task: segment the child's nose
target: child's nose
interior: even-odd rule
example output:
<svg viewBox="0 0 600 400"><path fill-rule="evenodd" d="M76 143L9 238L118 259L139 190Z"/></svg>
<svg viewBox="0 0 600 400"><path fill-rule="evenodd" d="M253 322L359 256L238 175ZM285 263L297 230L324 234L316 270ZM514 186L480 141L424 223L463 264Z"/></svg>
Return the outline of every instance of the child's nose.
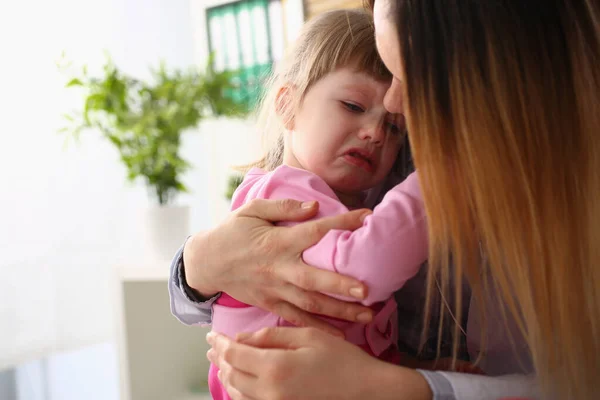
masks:
<svg viewBox="0 0 600 400"><path fill-rule="evenodd" d="M377 145L382 144L385 138L385 132L384 125L381 121L376 123L372 123L362 128L359 132L359 138L362 140L368 140L373 143Z"/></svg>

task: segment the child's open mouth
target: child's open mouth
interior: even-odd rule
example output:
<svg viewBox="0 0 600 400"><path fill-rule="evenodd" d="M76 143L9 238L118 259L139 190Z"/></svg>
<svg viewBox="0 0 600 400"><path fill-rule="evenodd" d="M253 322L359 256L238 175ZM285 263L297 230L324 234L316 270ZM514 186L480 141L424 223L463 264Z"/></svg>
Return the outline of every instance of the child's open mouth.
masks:
<svg viewBox="0 0 600 400"><path fill-rule="evenodd" d="M369 154L365 150L359 149L351 149L344 154L344 158L347 162L360 168L362 168L368 172L372 173L374 170L374 164Z"/></svg>

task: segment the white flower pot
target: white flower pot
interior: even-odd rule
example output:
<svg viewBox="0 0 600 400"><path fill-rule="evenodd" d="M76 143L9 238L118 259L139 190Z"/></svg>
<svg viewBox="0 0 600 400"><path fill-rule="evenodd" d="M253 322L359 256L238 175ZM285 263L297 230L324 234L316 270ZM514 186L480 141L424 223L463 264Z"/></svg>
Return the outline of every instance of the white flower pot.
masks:
<svg viewBox="0 0 600 400"><path fill-rule="evenodd" d="M150 208L146 211L145 220L145 239L150 258L158 262L167 262L172 259L176 252L190 234L189 224L190 214L190 210L188 206L158 206Z"/></svg>

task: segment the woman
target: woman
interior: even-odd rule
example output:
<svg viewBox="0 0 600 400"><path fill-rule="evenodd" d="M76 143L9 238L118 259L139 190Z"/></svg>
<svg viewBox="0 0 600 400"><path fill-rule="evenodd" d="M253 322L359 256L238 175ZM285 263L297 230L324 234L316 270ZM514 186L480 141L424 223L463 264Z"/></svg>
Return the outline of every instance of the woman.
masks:
<svg viewBox="0 0 600 400"><path fill-rule="evenodd" d="M462 319L463 286L447 284L467 279L473 293L467 330L468 347L482 351L470 354L485 361L492 353L495 330L515 322L508 341L517 342L522 334L543 398L593 398L600 389L598 377L600 358L600 203L600 141L597 137L600 118L600 6L593 0L507 1L376 0L374 7L379 52L395 78L386 98L386 109L406 115L415 163L420 175L429 220L430 256L428 299L437 283L447 299L454 301L454 319ZM372 398L379 399L490 398L535 394L531 383L507 393L503 378L467 378L461 374L422 372L379 362L339 339L311 328L291 329L277 328L239 337L236 342L220 336L208 337L213 348L207 356L221 368L221 379L234 399L290 398ZM297 324L319 324L299 309L356 320L367 311L357 306L341 304L311 291L361 295L362 286L352 280L308 269L297 257L327 229L336 226L350 229L359 217L358 212L337 220L319 221L285 230L270 227L260 220L302 219L315 210L292 203L256 203L237 214L217 230L191 239L183 252L188 284L206 296L223 289L249 303L269 308ZM243 283L225 269L246 258L266 290L243 290ZM261 250L240 250L220 261L219 254L231 243L254 243ZM449 268L449 253L455 268Z"/></svg>

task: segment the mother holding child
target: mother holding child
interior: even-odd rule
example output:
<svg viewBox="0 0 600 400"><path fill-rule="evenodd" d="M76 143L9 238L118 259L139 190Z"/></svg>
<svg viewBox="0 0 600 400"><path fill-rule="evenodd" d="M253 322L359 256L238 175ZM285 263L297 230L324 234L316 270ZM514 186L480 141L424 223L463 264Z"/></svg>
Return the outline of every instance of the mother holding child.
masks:
<svg viewBox="0 0 600 400"><path fill-rule="evenodd" d="M456 2L445 0L370 0L372 12L343 10L326 13L308 23L286 58L277 67L261 109L263 131L274 138L275 147L249 171L234 197L231 216L220 227L190 237L173 261L169 286L173 314L185 324L212 324L209 384L214 399L500 399L504 398L591 399L600 391L600 67L600 5L594 0L485 0Z"/></svg>

